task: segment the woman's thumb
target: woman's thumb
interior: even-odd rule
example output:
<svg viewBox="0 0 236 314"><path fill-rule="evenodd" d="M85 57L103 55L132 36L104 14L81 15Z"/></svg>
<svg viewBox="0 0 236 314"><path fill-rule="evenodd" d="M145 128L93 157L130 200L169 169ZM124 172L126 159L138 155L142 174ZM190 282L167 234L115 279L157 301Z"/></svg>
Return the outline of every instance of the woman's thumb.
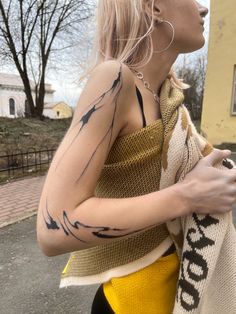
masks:
<svg viewBox="0 0 236 314"><path fill-rule="evenodd" d="M217 163L230 156L232 152L229 150L222 150L214 148L212 152L203 158L202 161L205 165L212 166L213 166Z"/></svg>

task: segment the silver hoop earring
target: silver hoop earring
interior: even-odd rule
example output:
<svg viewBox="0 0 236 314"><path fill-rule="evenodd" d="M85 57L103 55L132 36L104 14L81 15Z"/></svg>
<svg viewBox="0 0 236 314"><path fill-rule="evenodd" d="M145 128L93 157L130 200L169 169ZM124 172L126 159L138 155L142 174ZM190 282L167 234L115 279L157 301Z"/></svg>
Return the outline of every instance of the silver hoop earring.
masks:
<svg viewBox="0 0 236 314"><path fill-rule="evenodd" d="M153 51L153 53L160 53L165 51L169 49L169 48L172 44L174 40L175 36L175 31L174 27L171 22L161 19L161 20L157 22L157 24L166 23L171 27L172 31L172 37L170 42L168 46L165 48L161 50L157 51Z"/></svg>

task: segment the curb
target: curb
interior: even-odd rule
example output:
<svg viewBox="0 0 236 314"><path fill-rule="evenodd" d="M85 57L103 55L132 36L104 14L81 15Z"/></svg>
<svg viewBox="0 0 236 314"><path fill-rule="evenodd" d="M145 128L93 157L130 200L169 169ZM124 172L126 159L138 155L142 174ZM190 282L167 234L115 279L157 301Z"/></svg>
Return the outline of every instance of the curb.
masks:
<svg viewBox="0 0 236 314"><path fill-rule="evenodd" d="M19 217L17 217L13 219L11 219L2 223L1 225L0 223L0 229L2 228L10 225L21 221L25 219L29 218L37 214L37 211L32 211L34 212L28 213Z"/></svg>

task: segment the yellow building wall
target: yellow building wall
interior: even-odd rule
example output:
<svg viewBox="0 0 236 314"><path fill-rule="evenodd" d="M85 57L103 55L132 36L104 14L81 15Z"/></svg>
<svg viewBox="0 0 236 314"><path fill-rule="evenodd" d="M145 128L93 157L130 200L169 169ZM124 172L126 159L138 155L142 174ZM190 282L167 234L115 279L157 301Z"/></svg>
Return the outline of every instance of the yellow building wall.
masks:
<svg viewBox="0 0 236 314"><path fill-rule="evenodd" d="M68 118L72 117L73 113L72 108L65 104L66 103L60 102L62 103L58 103L53 109L54 112L55 110L55 114L57 117L57 111L61 112L60 113L58 118L60 119L64 118Z"/></svg>
<svg viewBox="0 0 236 314"><path fill-rule="evenodd" d="M234 65L236 65L236 0L229 0L225 1L221 0L211 0L210 19L210 33L207 71L201 123L201 130L204 136L214 145L218 145L224 143L236 143L236 115L231 115L232 109L233 88L234 76Z"/></svg>

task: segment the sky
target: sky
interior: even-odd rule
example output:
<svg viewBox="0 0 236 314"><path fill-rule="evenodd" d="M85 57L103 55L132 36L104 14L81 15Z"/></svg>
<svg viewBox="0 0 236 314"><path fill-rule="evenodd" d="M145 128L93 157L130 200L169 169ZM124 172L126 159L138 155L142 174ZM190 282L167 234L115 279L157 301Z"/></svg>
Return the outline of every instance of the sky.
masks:
<svg viewBox="0 0 236 314"><path fill-rule="evenodd" d="M47 83L51 83L54 90L55 90L54 97L54 101L63 101L67 103L71 106L76 106L79 96L81 92L81 88L74 84L72 84L73 79L67 74L61 73L57 74L49 72L46 79ZM204 35L206 40L205 46L199 50L195 52L188 54L183 54L178 57L175 63L181 67L181 66L185 60L187 63L194 58L198 54L207 53L208 44L209 30L209 20L210 14L208 14L205 19L205 23L204 27L205 27ZM205 6L210 10L210 0L198 0L199 3Z"/></svg>
<svg viewBox="0 0 236 314"><path fill-rule="evenodd" d="M54 94L54 100L57 101L64 101L68 103L70 105L74 107L76 105L81 89L72 85L69 81L68 84L64 78L63 79L57 80L49 80L49 82L53 84L53 88L57 91ZM180 67L183 62L185 57L185 60L189 60L195 57L197 53L198 54L206 53L207 51L208 44L209 28L209 18L210 14L208 14L205 19L205 26L204 24L205 29L204 34L206 41L205 46L199 50L195 52L190 54L180 55L176 61L176 63L180 65ZM199 3L205 6L210 10L210 0L198 0Z"/></svg>
<svg viewBox="0 0 236 314"><path fill-rule="evenodd" d="M70 83L67 84L65 80L51 80L53 87L56 91L54 95L54 99L55 101L59 101L63 100L73 107L76 106L77 101L80 93L82 89L74 86ZM181 65L184 61L184 58L188 61L196 56L196 54L200 54L208 52L207 51L208 44L209 30L209 18L210 14L208 14L205 19L205 26L204 24L205 29L204 34L206 41L205 46L196 52L189 54L183 54L178 57L176 61L177 64L181 66ZM210 0L198 0L199 3L205 6L210 10Z"/></svg>

